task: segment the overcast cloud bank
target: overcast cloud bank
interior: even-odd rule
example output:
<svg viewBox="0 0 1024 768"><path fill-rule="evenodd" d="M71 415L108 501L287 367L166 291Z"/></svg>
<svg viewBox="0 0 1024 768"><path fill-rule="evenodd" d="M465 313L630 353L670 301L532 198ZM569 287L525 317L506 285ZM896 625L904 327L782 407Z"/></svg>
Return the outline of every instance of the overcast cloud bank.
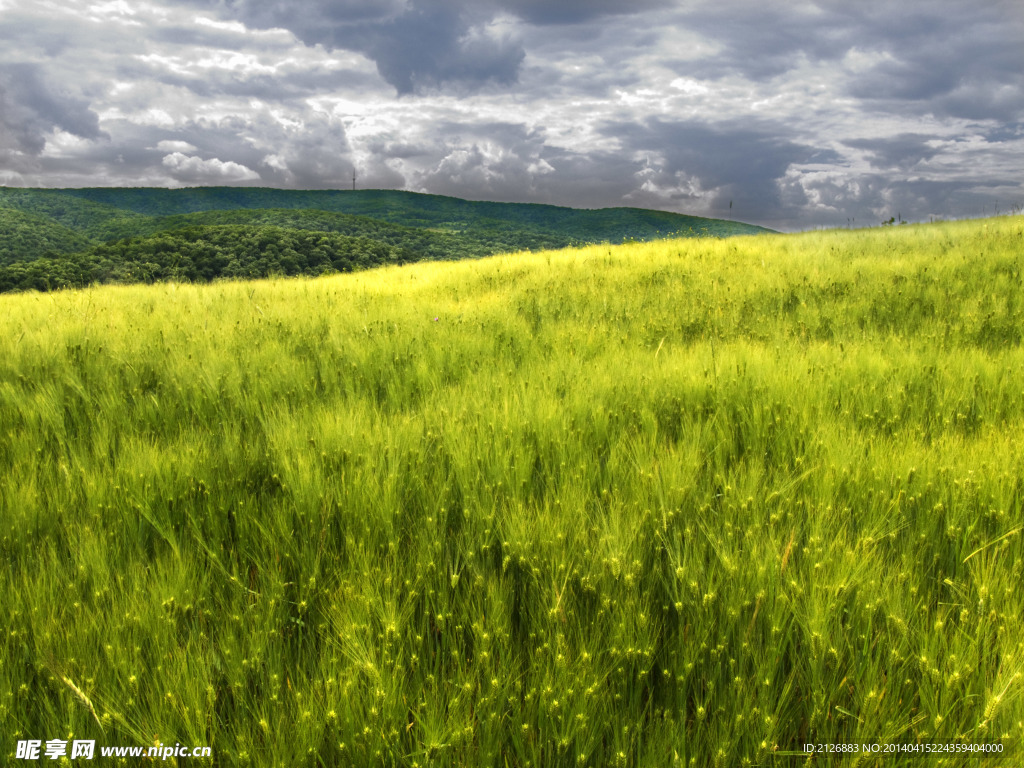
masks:
<svg viewBox="0 0 1024 768"><path fill-rule="evenodd" d="M27 186L182 186L229 184L308 188L349 187L355 170L359 187L398 188L472 198L592 207L630 205L733 218L781 229L875 223L897 213L906 219L975 216L1024 203L1024 14L1019 3L918 0L902 4L822 1L779 4L716 1L502 0L121 0L75 4L50 0L0 0L0 184Z"/></svg>

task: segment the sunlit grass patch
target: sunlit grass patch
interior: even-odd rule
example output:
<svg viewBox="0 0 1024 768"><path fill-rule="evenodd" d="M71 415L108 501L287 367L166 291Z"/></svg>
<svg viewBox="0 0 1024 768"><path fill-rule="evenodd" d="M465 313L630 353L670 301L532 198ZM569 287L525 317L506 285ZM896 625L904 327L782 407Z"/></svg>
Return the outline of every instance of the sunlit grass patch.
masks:
<svg viewBox="0 0 1024 768"><path fill-rule="evenodd" d="M0 722L13 740L80 734L112 743L207 743L224 765L789 765L805 743L990 743L1012 753L1024 737L1024 670L1021 428L1024 423L1020 222L1007 219L866 232L662 242L394 268L313 280L110 288L0 299L0 545L7 581L0 655Z"/></svg>

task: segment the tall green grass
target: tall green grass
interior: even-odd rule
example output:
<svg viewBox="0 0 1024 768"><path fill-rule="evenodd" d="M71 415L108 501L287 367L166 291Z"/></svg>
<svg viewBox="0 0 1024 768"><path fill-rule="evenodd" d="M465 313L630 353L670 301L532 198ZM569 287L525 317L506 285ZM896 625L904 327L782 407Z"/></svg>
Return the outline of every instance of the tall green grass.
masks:
<svg viewBox="0 0 1024 768"><path fill-rule="evenodd" d="M913 764L921 757L799 756L803 743L990 743L1005 750L985 765L1012 765L1024 739L1024 512L1024 318L1021 305L1024 227L1019 217L886 230L661 242L403 267L315 280L125 287L0 297L0 617L0 750L11 759L17 739L94 738L100 744L209 744L216 766L752 766ZM962 755L931 758L932 765L973 765Z"/></svg>

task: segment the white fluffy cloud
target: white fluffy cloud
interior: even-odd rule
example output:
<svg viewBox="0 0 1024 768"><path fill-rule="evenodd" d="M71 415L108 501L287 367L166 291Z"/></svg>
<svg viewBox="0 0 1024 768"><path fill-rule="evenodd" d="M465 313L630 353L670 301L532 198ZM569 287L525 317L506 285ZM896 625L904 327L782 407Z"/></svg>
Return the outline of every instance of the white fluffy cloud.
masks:
<svg viewBox="0 0 1024 768"><path fill-rule="evenodd" d="M202 184L222 184L258 180L259 174L247 167L231 161L226 162L215 158L205 160L195 156L186 155L181 152L174 152L163 157L162 164L174 179L183 182Z"/></svg>
<svg viewBox="0 0 1024 768"><path fill-rule="evenodd" d="M165 152L186 153L192 153L196 152L198 148L189 142L177 140L162 140L157 143L156 148L161 151Z"/></svg>

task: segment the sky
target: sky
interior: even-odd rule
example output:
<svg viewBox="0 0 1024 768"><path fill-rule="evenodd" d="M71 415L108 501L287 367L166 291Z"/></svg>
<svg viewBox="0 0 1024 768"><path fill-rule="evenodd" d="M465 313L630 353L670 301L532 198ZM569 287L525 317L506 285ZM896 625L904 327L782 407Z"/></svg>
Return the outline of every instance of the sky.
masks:
<svg viewBox="0 0 1024 768"><path fill-rule="evenodd" d="M353 187L401 189L485 200L546 203L586 208L631 206L734 219L789 231L826 226L873 226L893 215L910 221L1002 214L1024 204L1024 4L1017 0L790 0L0 0L0 185L37 187L238 185L309 189Z"/></svg>

